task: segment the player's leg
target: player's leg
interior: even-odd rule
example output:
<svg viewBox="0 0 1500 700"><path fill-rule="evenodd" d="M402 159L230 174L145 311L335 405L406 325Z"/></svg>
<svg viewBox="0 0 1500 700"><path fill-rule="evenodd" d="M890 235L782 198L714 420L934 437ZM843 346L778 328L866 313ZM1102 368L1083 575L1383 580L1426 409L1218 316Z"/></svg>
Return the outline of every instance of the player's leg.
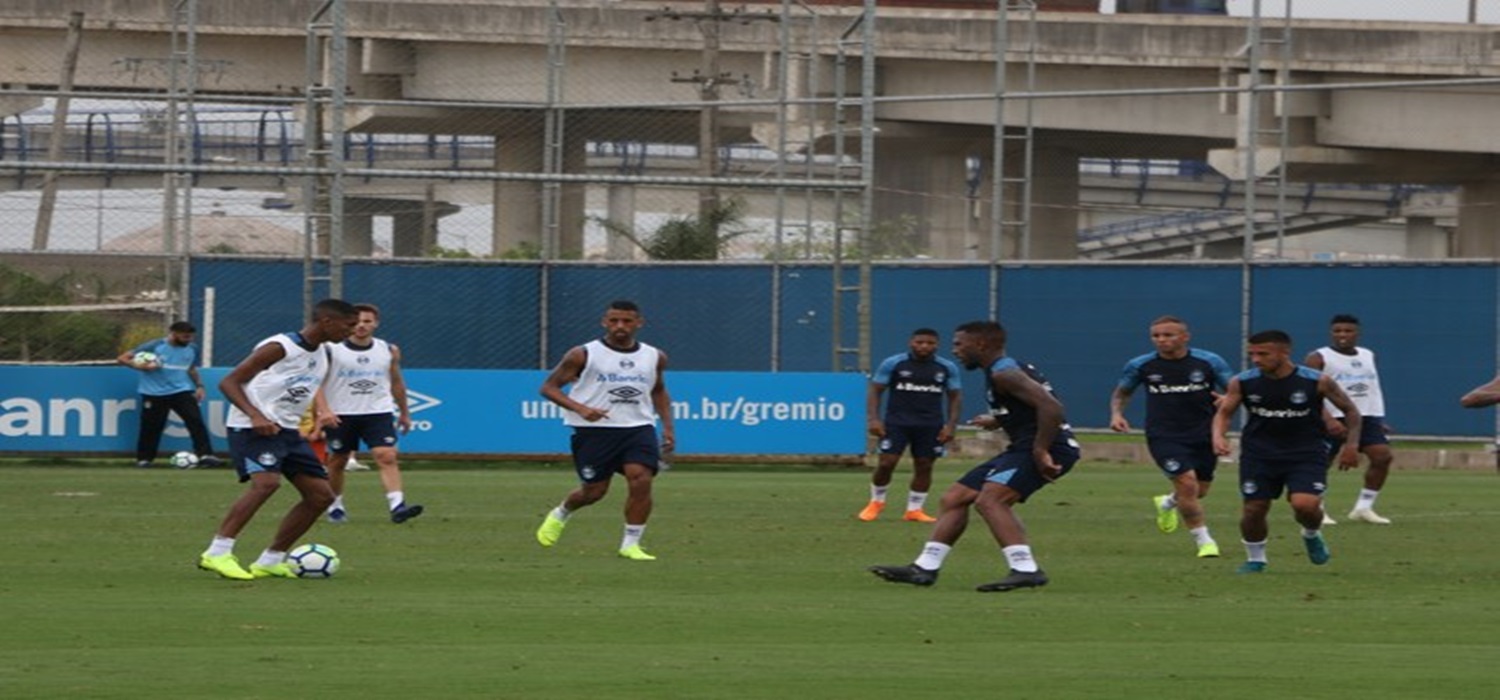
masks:
<svg viewBox="0 0 1500 700"><path fill-rule="evenodd" d="M885 434L880 440L877 464L871 476L870 491L870 498L867 504L859 513L857 517L863 521L874 521L886 506L890 484L901 455L905 452L908 444L908 434L902 427L887 425Z"/></svg>
<svg viewBox="0 0 1500 700"><path fill-rule="evenodd" d="M358 437L341 417L340 424L324 428L323 459L328 475L330 489L335 498L327 510L327 519L333 523L344 523L348 521L347 509L343 497L346 481L347 464L358 444Z"/></svg>
<svg viewBox="0 0 1500 700"><path fill-rule="evenodd" d="M1390 520L1376 513L1374 507L1376 500L1388 477L1393 461L1393 453L1384 435L1383 424L1377 422L1373 426L1367 422L1365 429L1377 428L1379 437L1367 443L1363 438L1361 450L1368 460L1363 482L1363 487L1352 510L1348 515L1350 519L1375 524L1390 524Z"/></svg>
<svg viewBox="0 0 1500 700"><path fill-rule="evenodd" d="M944 451L943 445L937 440L942 426L931 426L914 430L910 444L913 466L906 507L903 517L905 521L931 523L936 520L923 511L931 487L933 470L936 460Z"/></svg>
<svg viewBox="0 0 1500 700"><path fill-rule="evenodd" d="M192 442L194 454L198 456L200 465L207 467L220 466L220 461L214 456L210 436L202 416L201 409L193 392L183 392L172 396L171 410L182 420Z"/></svg>
<svg viewBox="0 0 1500 700"><path fill-rule="evenodd" d="M568 494L559 505L549 511L536 532L538 543L545 547L550 547L558 541L569 519L575 511L597 502L607 495L615 468L621 458L619 434L627 432L619 429L580 428L575 430L570 439L575 471L581 484Z"/></svg>
<svg viewBox="0 0 1500 700"><path fill-rule="evenodd" d="M1330 558L1329 550L1321 532L1323 517L1324 492L1327 476L1327 465L1319 462L1292 465L1287 478L1288 502L1292 509L1295 520L1301 525L1303 541L1310 561L1316 565L1326 564Z"/></svg>
<svg viewBox="0 0 1500 700"><path fill-rule="evenodd" d="M1280 496L1283 486L1282 478L1265 463L1242 456L1239 470L1242 498L1242 507L1239 525L1242 541L1246 551L1246 561L1239 566L1238 572L1244 574L1259 573L1265 570L1268 562L1266 554L1268 534L1268 514L1271 502Z"/></svg>
<svg viewBox="0 0 1500 700"><path fill-rule="evenodd" d="M995 540L1000 544L1009 568L1008 574L999 581L983 584L976 588L981 592L1002 592L1022 588L1039 587L1047 584L1048 578L1038 565L1031 550L1024 526L1014 509L1015 505L1024 499L1024 494L1008 484L995 481L993 475L975 501L975 509L987 524Z"/></svg>
<svg viewBox="0 0 1500 700"><path fill-rule="evenodd" d="M286 554L312 526L333 501L333 494L324 469L309 446L303 440L300 449L294 448L283 461L282 467L288 479L297 489L301 497L288 511L279 525L270 545L250 567L251 573L258 578L276 577L281 578L295 578L296 574L286 561Z"/></svg>
<svg viewBox="0 0 1500 700"><path fill-rule="evenodd" d="M213 571L226 578L241 580L252 579L253 575L241 567L233 552L236 539L245 526L281 486L281 474L275 465L264 465L251 458L266 453L275 455L280 449L273 439L255 435L250 429L229 429L230 455L240 481L250 484L225 514L209 546L200 556L199 567L206 570Z"/></svg>
<svg viewBox="0 0 1500 700"><path fill-rule="evenodd" d="M966 530L969 518L969 509L977 497L990 467L987 463L974 468L944 493L940 502L940 512L929 539L913 563L906 565L881 565L869 567L869 571L886 581L923 586L929 586L934 583L947 555Z"/></svg>
<svg viewBox="0 0 1500 700"><path fill-rule="evenodd" d="M167 421L170 404L164 397L144 395L140 395L140 425L136 450L137 467L148 467L158 454L159 443Z"/></svg>
<svg viewBox="0 0 1500 700"><path fill-rule="evenodd" d="M620 556L637 561L648 561L656 559L641 548L641 540L654 505L652 489L656 470L644 464L632 462L624 465L623 474L627 482L628 492L624 507L625 525L619 551Z"/></svg>
<svg viewBox="0 0 1500 700"><path fill-rule="evenodd" d="M1177 481L1183 474L1192 472L1193 464L1188 458L1188 451L1184 445L1173 441L1148 439L1148 449L1158 467L1173 486L1168 493L1152 497L1156 524L1160 533L1169 534L1175 532L1181 525L1182 517L1179 507L1179 497L1182 493L1182 486Z"/></svg>

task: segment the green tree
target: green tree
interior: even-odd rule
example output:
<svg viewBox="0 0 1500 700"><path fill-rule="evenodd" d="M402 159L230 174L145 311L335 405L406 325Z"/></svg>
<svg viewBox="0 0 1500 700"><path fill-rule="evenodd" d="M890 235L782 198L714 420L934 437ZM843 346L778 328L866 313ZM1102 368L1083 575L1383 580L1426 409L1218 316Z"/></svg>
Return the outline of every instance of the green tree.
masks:
<svg viewBox="0 0 1500 700"><path fill-rule="evenodd" d="M44 313L26 311L0 314L0 359L25 362L44 361L64 361L113 357L120 330L119 325L81 313ZM73 286L73 275L63 275L50 282L44 282L11 267L0 264L0 306L38 307L66 305L72 303L68 290Z"/></svg>

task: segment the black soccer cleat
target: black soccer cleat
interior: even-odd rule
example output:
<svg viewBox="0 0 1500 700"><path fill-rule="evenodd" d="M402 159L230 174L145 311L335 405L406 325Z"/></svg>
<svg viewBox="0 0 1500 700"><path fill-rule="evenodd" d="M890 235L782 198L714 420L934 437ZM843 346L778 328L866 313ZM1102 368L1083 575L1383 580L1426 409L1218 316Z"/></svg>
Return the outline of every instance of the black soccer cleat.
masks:
<svg viewBox="0 0 1500 700"><path fill-rule="evenodd" d="M939 572L938 570L930 570L913 564L901 566L872 566L867 570L890 583L902 583L919 586L931 586L936 582Z"/></svg>
<svg viewBox="0 0 1500 700"><path fill-rule="evenodd" d="M402 502L396 509L391 512L390 518L393 523L400 524L421 515L424 511L423 505L413 505L409 506Z"/></svg>
<svg viewBox="0 0 1500 700"><path fill-rule="evenodd" d="M1042 570L1034 572L1022 572L1011 570L1006 577L998 581L981 585L975 588L980 592L1005 592L1022 588L1032 588L1044 586L1050 581Z"/></svg>

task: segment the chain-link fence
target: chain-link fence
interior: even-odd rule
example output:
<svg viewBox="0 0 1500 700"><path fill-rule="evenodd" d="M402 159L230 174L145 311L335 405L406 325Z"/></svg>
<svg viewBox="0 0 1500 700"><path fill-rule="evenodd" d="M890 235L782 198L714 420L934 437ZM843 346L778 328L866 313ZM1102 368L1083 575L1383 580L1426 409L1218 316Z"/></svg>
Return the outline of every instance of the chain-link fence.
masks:
<svg viewBox="0 0 1500 700"><path fill-rule="evenodd" d="M832 366L869 366L876 261L936 261L988 266L989 315L999 315L999 270L1014 262L1139 259L1364 261L1496 257L1493 223L1500 196L1488 116L1500 105L1500 60L1492 49L1500 7L1467 0L1370 1L1350 10L1327 0L1102 3L1043 0L766 3L537 1L494 5L435 0L217 3L187 0L45 2L0 0L0 251L0 360L100 361L175 317L201 317L190 261L212 255L302 258L301 295L363 293L346 278L345 260L486 260L598 263L606 280L612 265L688 260L827 267ZM795 326L779 306L794 277L777 272L757 302L772 310L772 335ZM568 296L545 275L524 301L546 309ZM243 280L244 292L288 283L278 276ZM81 315L98 327L82 335L65 319ZM1247 282L1240 315L1248 320L1254 291ZM66 340L114 335L114 345Z"/></svg>

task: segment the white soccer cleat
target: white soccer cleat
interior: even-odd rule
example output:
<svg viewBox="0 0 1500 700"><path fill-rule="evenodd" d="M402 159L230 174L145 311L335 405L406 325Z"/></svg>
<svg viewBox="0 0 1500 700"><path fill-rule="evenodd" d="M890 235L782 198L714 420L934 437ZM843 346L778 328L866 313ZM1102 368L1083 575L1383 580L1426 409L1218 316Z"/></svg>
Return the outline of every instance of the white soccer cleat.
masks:
<svg viewBox="0 0 1500 700"><path fill-rule="evenodd" d="M1351 511L1348 515L1348 520L1354 520L1381 525L1389 525L1392 521L1375 513L1372 509L1366 508L1359 508Z"/></svg>
<svg viewBox="0 0 1500 700"><path fill-rule="evenodd" d="M345 466L345 471L369 471L371 468L359 462L351 455Z"/></svg>
<svg viewBox="0 0 1500 700"><path fill-rule="evenodd" d="M1323 516L1322 525L1336 525L1337 521L1332 518L1325 512Z"/></svg>

